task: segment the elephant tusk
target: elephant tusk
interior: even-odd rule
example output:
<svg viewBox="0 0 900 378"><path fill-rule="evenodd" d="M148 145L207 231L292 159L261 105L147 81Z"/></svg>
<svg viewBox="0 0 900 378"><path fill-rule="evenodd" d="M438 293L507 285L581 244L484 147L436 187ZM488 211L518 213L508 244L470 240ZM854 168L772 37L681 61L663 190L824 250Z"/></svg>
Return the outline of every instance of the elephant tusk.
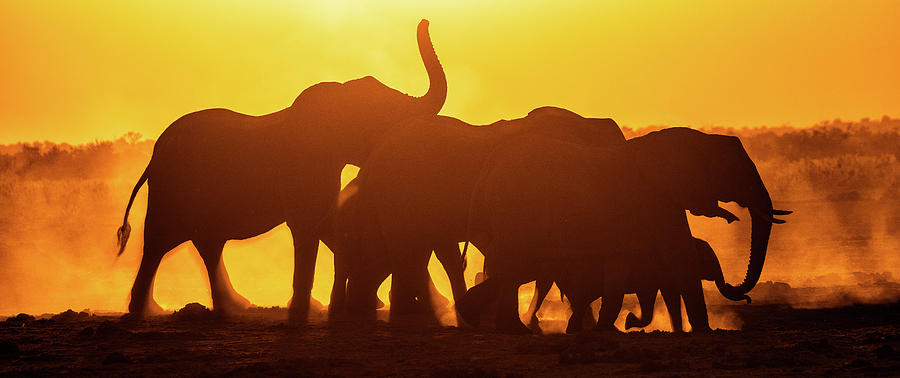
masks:
<svg viewBox="0 0 900 378"><path fill-rule="evenodd" d="M777 210L774 210L770 213L765 213L759 210L751 208L751 214L756 217L767 222L777 224L783 224L787 222L780 219L775 218L773 214ZM778 210L779 213L784 212L784 210Z"/></svg>
<svg viewBox="0 0 900 378"><path fill-rule="evenodd" d="M785 210L773 209L773 214L776 215L788 215L792 213L793 213L793 211Z"/></svg>

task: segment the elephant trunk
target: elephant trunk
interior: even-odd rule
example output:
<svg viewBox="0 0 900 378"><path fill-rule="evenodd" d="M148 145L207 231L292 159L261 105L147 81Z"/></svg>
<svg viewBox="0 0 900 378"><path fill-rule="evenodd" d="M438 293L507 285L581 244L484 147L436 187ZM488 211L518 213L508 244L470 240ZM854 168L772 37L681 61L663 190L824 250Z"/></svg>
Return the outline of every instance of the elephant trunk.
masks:
<svg viewBox="0 0 900 378"><path fill-rule="evenodd" d="M643 328L648 326L652 321L655 307L656 297L658 290L654 289L655 290L639 290L636 292L641 312L641 316L639 319L632 311L626 316L625 325L625 329L627 330L631 328Z"/></svg>
<svg viewBox="0 0 900 378"><path fill-rule="evenodd" d="M447 83L445 74L436 54L428 31L429 22L423 19L419 24L417 30L417 39L419 50L429 78L429 88L425 95L416 99L421 103L423 114L430 115L436 115L442 107L446 99L447 93Z"/></svg>
<svg viewBox="0 0 900 378"><path fill-rule="evenodd" d="M765 260L768 244L773 222L776 221L770 197L761 182L758 184L762 187L760 195L749 207L752 221L750 251L750 257L745 277L742 283L736 287L729 284L716 282L719 291L727 298L734 300L746 299L749 303L750 299L747 295L755 286L761 275Z"/></svg>
<svg viewBox="0 0 900 378"><path fill-rule="evenodd" d="M725 282L723 273L721 269L721 266L716 255L712 254L711 258L715 261L710 262L714 265L709 267L714 270L710 272L712 275L707 277L711 279L715 284L720 293L726 298L733 301L737 301L746 300L748 304L752 301L748 295L739 293L736 288Z"/></svg>

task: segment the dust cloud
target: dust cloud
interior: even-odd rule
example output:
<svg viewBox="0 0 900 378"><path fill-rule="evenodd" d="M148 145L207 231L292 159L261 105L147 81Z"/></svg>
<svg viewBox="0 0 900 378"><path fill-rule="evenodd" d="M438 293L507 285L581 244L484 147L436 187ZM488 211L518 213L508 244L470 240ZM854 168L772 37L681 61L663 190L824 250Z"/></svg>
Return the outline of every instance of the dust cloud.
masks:
<svg viewBox="0 0 900 378"><path fill-rule="evenodd" d="M713 128L705 131L739 136L756 163L777 207L794 211L787 224L774 227L761 283L751 294L755 303L783 303L798 307L830 307L856 303L879 303L900 300L900 253L900 167L900 119L883 118L879 120L829 121L810 127ZM74 146L47 142L0 146L0 298L0 314L60 312L69 308L102 311L126 311L130 288L140 260L147 188L140 191L130 217L134 230L125 253L116 260L115 238L131 189L149 160L154 142L130 133L120 139ZM267 233L247 240L229 242L225 248L225 262L236 289L258 306L285 306L290 297L293 263L290 233L283 224ZM166 255L155 281L155 298L164 307L174 310L192 302L210 305L205 269L191 243L185 243ZM743 277L749 255L749 213L731 204L721 204L743 219L730 225L721 220L689 217L694 235L708 241L717 252L727 281L737 284ZM320 244L313 298L327 305L333 277L331 252ZM713 328L738 329L741 325L711 284L705 285ZM437 260L432 258L429 267L439 292L450 298L449 284ZM465 280L471 286L484 261L479 252L471 253ZM568 319L566 306L548 305L538 316L552 321ZM653 323L646 330L669 330L668 318L660 301ZM659 128L623 129L628 138ZM342 178L345 183L355 176L357 168L348 166ZM530 293L519 297L523 313L530 302ZM379 297L387 303L388 282L379 289ZM627 299L625 307L639 313L633 299ZM455 317L447 316L443 322L455 325ZM616 324L621 328L625 311Z"/></svg>

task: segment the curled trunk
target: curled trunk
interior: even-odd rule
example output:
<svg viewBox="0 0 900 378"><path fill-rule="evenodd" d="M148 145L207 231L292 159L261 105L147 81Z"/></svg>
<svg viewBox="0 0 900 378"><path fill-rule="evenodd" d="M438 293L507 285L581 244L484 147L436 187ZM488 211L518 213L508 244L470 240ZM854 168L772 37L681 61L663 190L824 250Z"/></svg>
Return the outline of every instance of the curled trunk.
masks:
<svg viewBox="0 0 900 378"><path fill-rule="evenodd" d="M750 297L746 295L755 287L761 275L766 256L769 238L771 232L773 220L773 212L771 200L763 187L762 191L764 196L749 208L751 215L752 223L749 261L745 277L742 283L736 287L726 283L722 280L716 280L717 287L724 297L734 300L745 300L750 301Z"/></svg>
<svg viewBox="0 0 900 378"><path fill-rule="evenodd" d="M446 99L447 93L447 83L445 74L436 54L428 31L429 22L423 19L419 24L417 30L417 39L419 50L429 78L429 88L425 95L417 99L421 104L423 113L429 115L434 115L438 113L442 107Z"/></svg>

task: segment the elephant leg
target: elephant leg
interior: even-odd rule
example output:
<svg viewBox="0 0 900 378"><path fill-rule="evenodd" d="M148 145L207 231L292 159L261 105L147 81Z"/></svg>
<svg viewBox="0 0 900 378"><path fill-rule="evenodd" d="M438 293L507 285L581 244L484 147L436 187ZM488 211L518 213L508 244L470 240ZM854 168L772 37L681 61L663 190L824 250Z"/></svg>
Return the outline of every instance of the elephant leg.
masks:
<svg viewBox="0 0 900 378"><path fill-rule="evenodd" d="M673 332L678 333L683 332L683 322L681 312L681 296L676 289L665 288L660 290L664 300L669 316Z"/></svg>
<svg viewBox="0 0 900 378"><path fill-rule="evenodd" d="M682 294L685 304L687 315L693 332L707 332L711 330L709 323L708 315L701 283L701 280L693 280Z"/></svg>
<svg viewBox="0 0 900 378"><path fill-rule="evenodd" d="M569 298L569 302L572 313L567 323L566 332L568 334L573 334L581 332L583 330L583 326L590 309L590 301L580 295L571 295Z"/></svg>
<svg viewBox="0 0 900 378"><path fill-rule="evenodd" d="M481 316L486 306L496 299L498 287L498 281L492 278L488 278L480 283L469 289L459 302L456 304L457 310L463 320L470 325L477 328L480 324Z"/></svg>
<svg viewBox="0 0 900 378"><path fill-rule="evenodd" d="M376 278L364 280L356 277L348 276L346 288L347 290L346 307L347 311L354 315L358 315L364 317L369 317L374 316L376 309L383 307L383 303L377 298L377 290L381 283L387 278L388 274L384 274Z"/></svg>
<svg viewBox="0 0 900 378"><path fill-rule="evenodd" d="M642 289L637 291L637 296L641 311L641 317L637 318L632 312L628 314L625 321L625 329L627 330L631 328L642 328L647 326L652 322L657 293L658 289L650 289L646 290Z"/></svg>
<svg viewBox="0 0 900 378"><path fill-rule="evenodd" d="M155 220L152 204L148 202L148 212L145 221L144 242L142 258L140 266L131 291L131 297L129 305L129 313L139 316L165 314L165 310L154 301L153 294L153 287L154 279L162 259L167 252L184 241L167 234L155 231L160 229Z"/></svg>
<svg viewBox="0 0 900 378"><path fill-rule="evenodd" d="M531 332L520 320L518 312L518 289L520 285L511 280L498 281L498 305L496 315L496 329L501 332L512 334L530 334Z"/></svg>
<svg viewBox="0 0 900 378"><path fill-rule="evenodd" d="M289 320L293 322L305 322L308 316L309 312L311 297L311 291L314 280L315 270L315 266L319 241L317 237L310 235L302 228L289 223L288 225L291 230L293 242L294 250L293 294L289 306Z"/></svg>
<svg viewBox="0 0 900 378"><path fill-rule="evenodd" d="M448 277L451 287L454 302L458 302L465 294L467 289L464 278L465 262L457 244L454 242L439 247L434 250L436 256L441 263Z"/></svg>
<svg viewBox="0 0 900 378"><path fill-rule="evenodd" d="M388 298L390 302L390 314L392 317L398 315L409 314L415 312L416 303L414 291L410 286L413 279L408 267L394 269L392 276L391 287L388 294Z"/></svg>
<svg viewBox="0 0 900 378"><path fill-rule="evenodd" d="M541 306L549 292L553 284L553 280L536 280L535 285L534 294L532 300L526 313L526 317L529 321L529 327L534 330L539 329L539 321L537 314Z"/></svg>
<svg viewBox="0 0 900 378"><path fill-rule="evenodd" d="M594 328L596 331L607 332L617 331L614 324L621 310L624 298L624 291L604 291L602 297L601 307L598 313L598 321Z"/></svg>
<svg viewBox="0 0 900 378"><path fill-rule="evenodd" d="M422 313L431 308L431 294L428 288L430 279L427 269L427 263L431 253L426 253L421 249L405 249L396 250L405 256L405 261L395 261L395 267L392 280L391 301L391 315Z"/></svg>
<svg viewBox="0 0 900 378"><path fill-rule="evenodd" d="M250 307L251 303L245 298L235 291L226 270L222 256L225 241L214 241L201 239L193 240L193 242L204 262L207 272L210 286L213 308L217 313L224 314L232 314L243 311Z"/></svg>
<svg viewBox="0 0 900 378"><path fill-rule="evenodd" d="M129 313L140 316L161 314L166 312L153 300L153 286L154 278L163 257L166 252L159 249L153 248L152 243L145 243L144 250L140 266L131 291L131 296L129 306Z"/></svg>
<svg viewBox="0 0 900 378"><path fill-rule="evenodd" d="M334 280L332 290L330 295L329 314L333 314L344 311L346 307L347 286L348 276L347 267L342 253L334 253Z"/></svg>

